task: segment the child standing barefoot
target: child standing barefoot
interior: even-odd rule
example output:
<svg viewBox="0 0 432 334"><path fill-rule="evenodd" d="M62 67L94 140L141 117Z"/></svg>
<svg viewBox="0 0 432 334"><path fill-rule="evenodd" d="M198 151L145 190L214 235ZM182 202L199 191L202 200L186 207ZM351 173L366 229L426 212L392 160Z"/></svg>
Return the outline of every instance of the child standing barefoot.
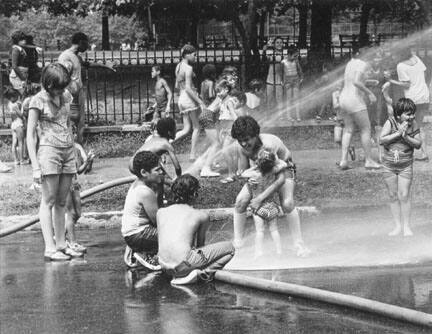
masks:
<svg viewBox="0 0 432 334"><path fill-rule="evenodd" d="M411 198L411 193L410 193L413 176L413 157L414 149L419 149L422 143L420 137L420 131L415 119L416 106L411 99L401 98L394 107L394 117L390 117L386 122L383 127L380 139L380 144L384 146L383 164L385 173L385 180L390 196L390 206L396 227L388 235L395 236L401 233L403 226L403 236L410 236L413 234L410 228Z"/></svg>
<svg viewBox="0 0 432 334"><path fill-rule="evenodd" d="M78 253L67 247L65 236L65 209L67 196L70 189L73 176L76 172L74 146L69 116L72 97L70 93L65 89L70 82L70 75L65 67L57 63L52 63L43 68L41 81L43 90L33 97L29 106L29 113L27 138L29 154L32 164L34 181L42 185L42 195L39 215L45 246L44 258L49 261L63 261L68 260L72 257L82 256L82 253ZM40 129L40 136L39 151L36 150L37 135L35 130L38 124ZM53 238L53 226L55 234L55 242Z"/></svg>
<svg viewBox="0 0 432 334"><path fill-rule="evenodd" d="M12 152L14 159L16 165L25 164L24 157L24 153L25 137L23 115L21 110L20 93L15 89L11 87L7 87L5 91L5 97L9 100L8 105L8 111L12 119L11 127L12 133Z"/></svg>
<svg viewBox="0 0 432 334"><path fill-rule="evenodd" d="M155 98L156 102L153 106L154 112L153 117L153 121L155 125L158 119L168 117L170 112L170 108L172 100L172 93L165 79L161 75L161 67L157 65L152 67L151 74L152 78L156 78L155 89Z"/></svg>
<svg viewBox="0 0 432 334"><path fill-rule="evenodd" d="M257 160L257 166L245 171L241 176L249 177L247 185L250 196L254 198L260 195L272 183L277 179L279 174L283 172L287 167L286 163L276 158L275 154L262 148L258 153ZM252 212L256 230L255 243L255 259L263 255L263 247L265 223L268 223L270 232L275 246L276 253L279 257L282 253L281 240L277 224L277 217L280 212L279 206L276 201L274 193L272 196L268 197L262 205L257 209Z"/></svg>
<svg viewBox="0 0 432 334"><path fill-rule="evenodd" d="M72 179L72 183L68 197L67 196L66 209L65 224L67 236L67 246L77 252L85 253L88 250L84 246L78 243L75 231L75 225L81 216L81 200L80 193L81 187L78 181L78 174L82 174L87 169L88 165L94 157L94 153L91 151L87 154L79 143L75 142L74 145L75 153L75 157L77 172Z"/></svg>
<svg viewBox="0 0 432 334"><path fill-rule="evenodd" d="M283 66L283 80L285 91L286 97L286 101L291 105L295 104L299 96L300 86L303 80L303 73L300 64L298 60L298 52L296 48L292 46L289 47L287 57L283 59L281 63ZM297 121L301 121L299 107L295 105L295 116ZM292 114L290 111L288 115L289 120L293 120Z"/></svg>

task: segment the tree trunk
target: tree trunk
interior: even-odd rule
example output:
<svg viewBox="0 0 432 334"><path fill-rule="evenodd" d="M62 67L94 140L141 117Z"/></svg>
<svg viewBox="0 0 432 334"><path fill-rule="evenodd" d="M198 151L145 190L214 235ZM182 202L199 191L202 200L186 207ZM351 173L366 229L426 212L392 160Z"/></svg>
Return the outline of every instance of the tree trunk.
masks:
<svg viewBox="0 0 432 334"><path fill-rule="evenodd" d="M365 1L361 9L360 24L359 41L359 45L360 47L367 46L369 43L369 37L367 32L367 28L370 12L372 8L371 3L370 5L369 1Z"/></svg>
<svg viewBox="0 0 432 334"><path fill-rule="evenodd" d="M267 11L263 11L260 16L259 21L259 31L258 42L259 40L258 47L260 48L262 47L264 43L265 31L265 25L268 13Z"/></svg>
<svg viewBox="0 0 432 334"><path fill-rule="evenodd" d="M260 56L257 43L257 17L255 0L248 0L247 20L246 27L244 27L237 13L233 11L232 21L238 32L242 40L242 46L244 58L244 64L242 67L242 77L245 81L244 84L253 78L258 77L260 73L259 72Z"/></svg>
<svg viewBox="0 0 432 334"><path fill-rule="evenodd" d="M194 14L191 18L191 19L189 27L188 36L189 42L193 45L198 46L198 33L197 35L198 29L199 17L196 17Z"/></svg>
<svg viewBox="0 0 432 334"><path fill-rule="evenodd" d="M308 53L308 62L315 67L313 70L318 72L322 67L323 63L331 59L331 40L332 26L331 28L332 20L332 8L333 2L331 1L313 0L311 8L312 13L311 18L311 32L310 49Z"/></svg>
<svg viewBox="0 0 432 334"><path fill-rule="evenodd" d="M105 11L104 13L103 11L102 22L102 50L110 50L109 31L109 25L108 16Z"/></svg>
<svg viewBox="0 0 432 334"><path fill-rule="evenodd" d="M299 26L298 47L301 48L306 48L307 46L307 29L308 25L307 23L309 7L308 2L307 0L301 0L297 8L299 13Z"/></svg>

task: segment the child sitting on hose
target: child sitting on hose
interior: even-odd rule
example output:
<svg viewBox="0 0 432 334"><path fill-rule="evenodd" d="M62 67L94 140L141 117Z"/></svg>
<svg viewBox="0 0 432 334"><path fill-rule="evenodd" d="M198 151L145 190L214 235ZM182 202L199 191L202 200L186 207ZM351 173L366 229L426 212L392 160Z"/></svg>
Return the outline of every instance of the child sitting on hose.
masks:
<svg viewBox="0 0 432 334"><path fill-rule="evenodd" d="M156 225L156 214L159 208L158 203L158 191L162 176L162 170L159 164L159 158L155 153L148 151L141 151L135 155L132 166L133 172L138 178L130 187L125 200L124 209L122 219L121 233L127 245L124 256L124 261L129 267L133 267L137 266L136 261L151 270L159 270L160 268L156 255L158 248L158 235Z"/></svg>
<svg viewBox="0 0 432 334"><path fill-rule="evenodd" d="M266 188L274 182L287 168L287 163L277 158L273 152L262 148L257 155L256 166L247 170L242 173L242 177L248 177L247 188L251 197L255 198L259 195L264 192ZM265 223L268 223L269 228L275 247L276 253L279 257L282 253L281 240L277 224L277 218L281 211L274 194L264 200L259 208L252 211L256 230L255 243L255 259L264 255L263 250Z"/></svg>
<svg viewBox="0 0 432 334"><path fill-rule="evenodd" d="M129 169L133 174L133 162L134 158L138 152L147 151L155 153L159 158L159 163L165 175L170 178L169 174L168 174L164 165L165 161L164 156L167 152L175 168L176 176L180 176L182 174L182 170L170 140L175 139L176 129L176 125L174 119L170 118L160 118L156 125L156 132L147 138L145 142L138 150L130 160L129 165ZM163 198L163 185L166 180L162 179L160 187L158 202L161 207Z"/></svg>

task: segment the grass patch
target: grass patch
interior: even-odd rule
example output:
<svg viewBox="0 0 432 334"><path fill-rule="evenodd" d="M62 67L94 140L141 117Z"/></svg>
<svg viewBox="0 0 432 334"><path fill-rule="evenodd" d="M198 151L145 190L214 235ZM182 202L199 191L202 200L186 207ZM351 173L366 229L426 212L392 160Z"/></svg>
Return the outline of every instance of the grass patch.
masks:
<svg viewBox="0 0 432 334"><path fill-rule="evenodd" d="M381 172L372 172L366 173L354 170L346 172L337 172L331 171L323 172L313 168L299 170L298 179L295 195L296 204L300 206L316 206L320 208L337 207L353 204L363 206L383 206L387 204L388 197L383 178ZM30 214L37 214L40 201L39 194L28 189L29 185L21 185L15 186L9 185L3 187L0 197L0 216ZM231 207L235 204L235 199L245 181L238 181L226 185L222 184L216 179L212 180L202 179L200 192L195 207L202 208ZM92 196L84 201L84 211L96 211L100 212L116 210L122 210L129 185L123 185ZM432 194L429 190L429 186L432 182L432 175L420 172L415 174L413 186L413 204L423 206L432 204ZM88 189L99 184L90 182L82 185L84 189Z"/></svg>

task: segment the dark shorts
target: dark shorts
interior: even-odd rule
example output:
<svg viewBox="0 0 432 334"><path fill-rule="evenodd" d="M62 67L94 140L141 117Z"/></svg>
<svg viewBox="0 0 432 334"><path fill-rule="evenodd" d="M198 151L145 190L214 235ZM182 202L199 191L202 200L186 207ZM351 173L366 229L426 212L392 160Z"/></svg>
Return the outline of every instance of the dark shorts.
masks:
<svg viewBox="0 0 432 334"><path fill-rule="evenodd" d="M154 226L147 225L145 229L142 231L132 235L125 236L124 239L126 243L133 251L138 252L157 252L158 248L158 243L157 228L153 227Z"/></svg>

